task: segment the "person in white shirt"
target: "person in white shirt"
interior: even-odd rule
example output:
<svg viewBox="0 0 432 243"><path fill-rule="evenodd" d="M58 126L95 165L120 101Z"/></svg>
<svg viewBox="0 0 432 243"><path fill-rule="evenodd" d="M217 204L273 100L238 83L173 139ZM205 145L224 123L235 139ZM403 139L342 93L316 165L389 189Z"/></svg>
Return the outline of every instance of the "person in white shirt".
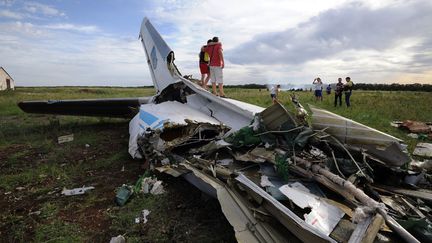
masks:
<svg viewBox="0 0 432 243"><path fill-rule="evenodd" d="M278 97L280 87L279 83L278 85L272 86L270 89L270 95L272 99L273 104L277 103L278 101L277 97Z"/></svg>
<svg viewBox="0 0 432 243"><path fill-rule="evenodd" d="M315 92L316 101L322 101L322 96L323 84L320 78L318 77L319 78L315 78L313 82L314 86Z"/></svg>

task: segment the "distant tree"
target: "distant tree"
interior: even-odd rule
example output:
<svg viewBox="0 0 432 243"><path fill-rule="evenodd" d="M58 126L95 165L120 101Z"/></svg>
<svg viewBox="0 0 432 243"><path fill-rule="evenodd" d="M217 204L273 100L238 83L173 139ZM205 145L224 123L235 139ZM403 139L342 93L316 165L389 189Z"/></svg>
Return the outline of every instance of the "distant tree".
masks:
<svg viewBox="0 0 432 243"><path fill-rule="evenodd" d="M421 84L417 83L409 84L400 84L396 83L388 84L377 84L357 83L354 85L354 89L359 90L370 90L391 91L415 91L432 92L432 85L428 84Z"/></svg>

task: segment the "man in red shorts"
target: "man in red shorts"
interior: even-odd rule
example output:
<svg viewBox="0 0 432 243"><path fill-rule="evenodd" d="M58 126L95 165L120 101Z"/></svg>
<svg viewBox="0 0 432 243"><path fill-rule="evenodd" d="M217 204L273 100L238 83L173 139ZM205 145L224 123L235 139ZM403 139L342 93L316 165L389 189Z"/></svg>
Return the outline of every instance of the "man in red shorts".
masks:
<svg viewBox="0 0 432 243"><path fill-rule="evenodd" d="M199 66L201 74L201 83L200 83L204 89L207 89L207 84L210 78L209 65L209 56L207 51L208 45L209 44L210 44L212 40L210 38L207 42L207 45L202 46L199 55Z"/></svg>
<svg viewBox="0 0 432 243"><path fill-rule="evenodd" d="M213 95L218 95L221 97L225 97L224 91L223 88L223 74L222 70L224 67L224 61L222 45L219 41L218 37L214 37L212 40L212 44L207 46L207 50L210 57L210 77L212 84ZM219 93L217 92L216 87L216 82L218 85L219 89Z"/></svg>

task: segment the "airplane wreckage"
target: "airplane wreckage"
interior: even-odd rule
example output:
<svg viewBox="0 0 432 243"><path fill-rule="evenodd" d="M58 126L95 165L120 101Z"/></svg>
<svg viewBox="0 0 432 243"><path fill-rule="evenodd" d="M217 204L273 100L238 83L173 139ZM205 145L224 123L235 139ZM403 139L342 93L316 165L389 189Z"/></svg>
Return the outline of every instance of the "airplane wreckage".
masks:
<svg viewBox="0 0 432 243"><path fill-rule="evenodd" d="M217 97L181 75L174 63L174 53L146 17L142 23L140 34L156 93L153 97L139 98L47 101L27 101L19 103L19 107L26 112L37 113L118 117L133 117L129 126L129 153L133 158L144 159L152 169L177 177L181 176L204 192L219 200L222 211L234 229L236 238L240 242L285 242L289 241L318 242L391 242L395 241L418 242L432 242L431 220L432 204L431 175L426 170L412 170L410 166L411 158L401 140L351 120L312 106L311 119L307 119L309 115L296 98L292 97L295 112L290 112L279 103L265 109L232 99Z"/></svg>

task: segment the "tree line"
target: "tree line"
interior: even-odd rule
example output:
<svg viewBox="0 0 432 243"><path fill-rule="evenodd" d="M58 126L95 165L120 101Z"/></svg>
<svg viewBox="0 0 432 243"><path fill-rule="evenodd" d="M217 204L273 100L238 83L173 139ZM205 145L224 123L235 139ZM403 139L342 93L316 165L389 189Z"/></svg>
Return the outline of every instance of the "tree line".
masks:
<svg viewBox="0 0 432 243"><path fill-rule="evenodd" d="M400 84L396 83L390 84L363 83L355 83L353 89L358 90L365 90L388 91L417 91L432 92L432 84L422 84L418 83L410 84ZM243 85L226 85L226 87L234 88L255 89L266 89L267 87L266 85L260 84L245 84ZM307 87L309 88L299 89L295 89L298 90L308 90L312 87Z"/></svg>
<svg viewBox="0 0 432 243"><path fill-rule="evenodd" d="M355 83L354 88L354 89L361 90L371 90L392 91L419 91L432 92L432 85L430 84L422 84L418 83L410 84L400 84L396 83L390 84L381 84L361 83Z"/></svg>

